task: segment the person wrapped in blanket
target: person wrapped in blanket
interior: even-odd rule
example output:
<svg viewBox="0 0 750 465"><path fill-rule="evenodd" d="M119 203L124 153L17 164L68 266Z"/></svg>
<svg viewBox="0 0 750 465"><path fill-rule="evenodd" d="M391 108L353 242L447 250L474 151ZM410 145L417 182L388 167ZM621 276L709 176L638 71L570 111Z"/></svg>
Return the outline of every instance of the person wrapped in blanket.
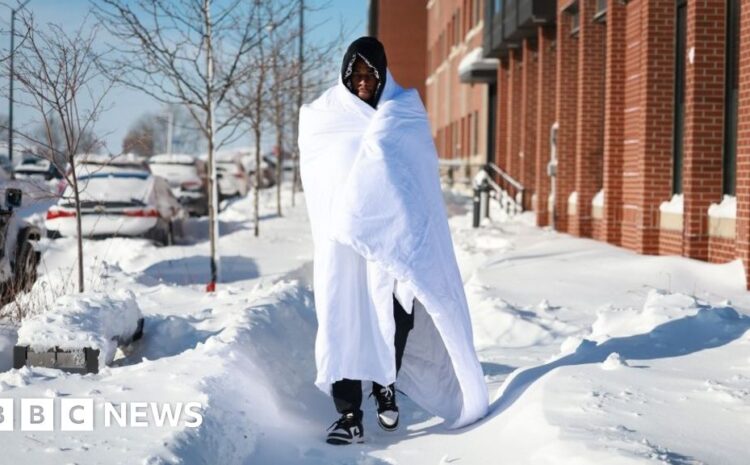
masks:
<svg viewBox="0 0 750 465"><path fill-rule="evenodd" d="M370 37L361 37L353 42L348 48L343 59L341 72L343 82L352 93L371 106L376 109L385 86L387 62L384 46L377 39ZM362 380L343 379L333 383L331 392L336 410L342 416L332 426L326 441L331 444L347 444L361 441L363 436L362 419ZM393 305L394 309L395 333L394 342L396 371L400 369L403 355L409 333L414 325L414 295L404 286L399 287L397 282L394 291ZM387 387L372 381L371 396L375 398L378 426L387 431L394 431L398 428L399 412L396 400L396 391L395 382Z"/></svg>

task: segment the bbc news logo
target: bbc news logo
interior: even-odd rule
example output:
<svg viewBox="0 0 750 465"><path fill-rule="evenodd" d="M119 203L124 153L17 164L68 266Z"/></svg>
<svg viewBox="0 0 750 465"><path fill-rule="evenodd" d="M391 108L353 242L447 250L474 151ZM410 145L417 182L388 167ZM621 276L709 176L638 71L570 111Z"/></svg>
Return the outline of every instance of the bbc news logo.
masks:
<svg viewBox="0 0 750 465"><path fill-rule="evenodd" d="M16 399L0 399L0 432L14 431L18 425L21 431L41 432L62 431L94 431L95 427L109 428L113 427L130 428L159 427L173 427L184 426L190 428L197 428L203 423L202 405L197 402L158 403L154 402L123 402L115 404L108 402L100 403L95 410L94 399L88 398L22 398L19 403Z"/></svg>

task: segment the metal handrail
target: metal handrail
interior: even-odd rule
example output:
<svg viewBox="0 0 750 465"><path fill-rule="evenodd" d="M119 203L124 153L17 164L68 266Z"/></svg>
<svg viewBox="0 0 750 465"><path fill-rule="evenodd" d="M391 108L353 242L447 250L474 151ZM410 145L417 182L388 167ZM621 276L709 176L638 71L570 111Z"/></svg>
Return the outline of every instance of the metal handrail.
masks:
<svg viewBox="0 0 750 465"><path fill-rule="evenodd" d="M524 186L519 182L513 178L507 173L500 168L494 163L491 162L487 164L488 170L492 171L502 178L502 179L510 184L517 189L522 192L524 191Z"/></svg>

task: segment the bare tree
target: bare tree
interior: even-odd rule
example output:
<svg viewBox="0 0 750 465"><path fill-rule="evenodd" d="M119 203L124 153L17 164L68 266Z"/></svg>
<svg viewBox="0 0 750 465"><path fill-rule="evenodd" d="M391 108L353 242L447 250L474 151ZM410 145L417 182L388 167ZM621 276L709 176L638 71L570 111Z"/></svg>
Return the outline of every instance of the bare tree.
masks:
<svg viewBox="0 0 750 465"><path fill-rule="evenodd" d="M154 113L147 113L142 115L131 125L123 139L122 148L122 153L134 153L140 156L149 157L156 153L156 141L157 135L160 129L159 119Z"/></svg>
<svg viewBox="0 0 750 465"><path fill-rule="evenodd" d="M207 289L214 290L218 277L217 243L218 237L218 188L214 154L217 148L235 137L236 124L241 115L226 106L227 93L248 79L252 71L246 64L245 57L257 44L263 32L257 30L255 18L259 9L259 1L234 0L220 1L210 0L99 0L93 4L95 13L115 39L119 53L116 59L108 64L110 75L131 87L138 89L167 104L183 105L188 109L207 141L209 180L210 266L210 279Z"/></svg>
<svg viewBox="0 0 750 465"><path fill-rule="evenodd" d="M68 158L66 152L66 138L63 124L59 117L53 113L47 120L43 120L31 126L28 135L24 131L23 135L26 140L29 151L34 155L44 159L49 160L61 171L68 165ZM90 128L78 135L80 140L78 145L83 151L79 150L78 154L98 151L99 149L103 148L103 143Z"/></svg>
<svg viewBox="0 0 750 465"><path fill-rule="evenodd" d="M96 65L98 56L94 47L97 37L97 27L87 28L84 24L71 34L66 33L60 25L50 24L43 30L35 28L32 17L25 17L24 22L29 34L19 50L15 71L15 78L28 99L23 103L34 110L43 127L42 134L20 132L21 137L45 150L51 162L56 164L68 183L76 211L78 286L79 293L84 291L83 246L82 248L80 190L75 161L76 154L89 152L101 142L93 137L95 124L105 109L104 102L114 83L102 76ZM70 169L60 165L65 162Z"/></svg>
<svg viewBox="0 0 750 465"><path fill-rule="evenodd" d="M254 232L255 236L259 236L259 190L262 183L261 176L261 144L263 131L274 118L273 108L279 108L278 118L283 118L283 106L280 99L283 87L276 88L282 78L280 62L284 53L282 35L276 31L285 31L296 11L295 3L272 1L262 2L255 0L259 7L255 18L254 28L259 31L259 40L248 60L247 66L253 71L246 83L233 89L229 96L229 103L236 113L241 114L251 130L254 137L255 151L255 180L253 184L254 202L253 206ZM279 98L277 106L275 97ZM282 124L281 119L277 123ZM281 168L277 165L277 170Z"/></svg>

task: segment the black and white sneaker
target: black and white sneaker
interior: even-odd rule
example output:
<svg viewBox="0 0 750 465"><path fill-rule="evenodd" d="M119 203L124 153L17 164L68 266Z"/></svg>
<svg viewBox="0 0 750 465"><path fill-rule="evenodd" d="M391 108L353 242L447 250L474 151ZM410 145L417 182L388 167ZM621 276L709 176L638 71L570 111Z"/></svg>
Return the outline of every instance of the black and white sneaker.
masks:
<svg viewBox="0 0 750 465"><path fill-rule="evenodd" d="M377 405L377 413L378 425L383 429L387 431L393 431L397 429L399 420L399 411L396 402L396 393L394 384L387 386L374 386L373 393L375 397Z"/></svg>
<svg viewBox="0 0 750 465"><path fill-rule="evenodd" d="M345 413L329 427L329 431L326 441L328 444L339 445L343 445L355 443L363 443L362 415L361 410L358 415L356 412L349 412Z"/></svg>

